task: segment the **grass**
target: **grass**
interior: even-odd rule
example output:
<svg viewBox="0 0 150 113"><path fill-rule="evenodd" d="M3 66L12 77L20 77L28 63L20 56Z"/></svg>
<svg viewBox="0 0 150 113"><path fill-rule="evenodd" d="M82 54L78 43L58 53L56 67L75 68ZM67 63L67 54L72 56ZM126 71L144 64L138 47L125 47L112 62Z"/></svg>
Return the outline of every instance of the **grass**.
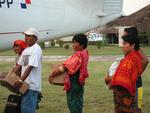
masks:
<svg viewBox="0 0 150 113"><path fill-rule="evenodd" d="M95 46L89 46L88 48L90 55L118 55L122 54L121 48L117 46L105 46L99 49ZM73 49L71 48L67 50L63 48L45 48L43 51L43 55L59 55L57 56L62 55L71 55L73 51ZM14 50L9 50L5 51L2 51L0 52L0 56L10 56L15 55L13 51ZM150 46L142 46L143 50L146 55L150 55Z"/></svg>
<svg viewBox="0 0 150 113"><path fill-rule="evenodd" d="M90 77L86 80L85 90L84 97L84 113L113 113L113 108L112 91L108 90L103 80L103 78L108 68L112 62L113 61L101 61L97 62L90 62L88 68L90 73ZM63 88L64 87L51 85L48 82L48 76L50 72L50 67L53 62L45 62L43 63L42 82L43 80L42 85L43 89L42 92L44 97L41 102L40 104L40 108L38 111L38 113L69 113L66 102L66 97L65 92L62 90ZM146 113L150 113L150 88L149 90L150 78L149 74L150 72L150 66L149 64L146 70L143 75L144 95L144 108L143 112ZM3 113L4 108L6 101L7 96L8 96L11 92L7 90L7 89L1 86L0 87L0 95L1 93L0 100L0 113ZM9 70L14 64L15 63L9 62L0 62L0 72Z"/></svg>

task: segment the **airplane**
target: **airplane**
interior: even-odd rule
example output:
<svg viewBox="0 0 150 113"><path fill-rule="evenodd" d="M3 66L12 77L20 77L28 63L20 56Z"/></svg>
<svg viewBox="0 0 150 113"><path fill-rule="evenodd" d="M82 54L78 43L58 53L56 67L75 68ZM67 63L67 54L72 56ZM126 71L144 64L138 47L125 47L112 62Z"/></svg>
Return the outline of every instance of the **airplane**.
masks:
<svg viewBox="0 0 150 113"><path fill-rule="evenodd" d="M0 50L4 50L10 48L12 48L12 43L17 39L24 39L23 31L30 27L33 27L39 30L39 41L44 41L52 39L57 38L73 35L77 33L85 32L96 27L101 26L114 19L122 15L123 0L0 0L0 12L1 16L0 23Z"/></svg>

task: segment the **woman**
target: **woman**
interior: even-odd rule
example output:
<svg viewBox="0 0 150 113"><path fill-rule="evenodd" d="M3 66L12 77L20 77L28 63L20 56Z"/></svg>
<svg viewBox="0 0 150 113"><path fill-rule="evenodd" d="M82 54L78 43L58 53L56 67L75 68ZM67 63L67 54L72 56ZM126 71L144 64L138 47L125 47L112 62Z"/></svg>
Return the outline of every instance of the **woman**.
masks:
<svg viewBox="0 0 150 113"><path fill-rule="evenodd" d="M18 56L16 58L16 65L23 51L27 46L27 44L22 40L15 40L13 44L13 47L14 51Z"/></svg>
<svg viewBox="0 0 150 113"><path fill-rule="evenodd" d="M75 52L72 56L65 61L64 62L59 68L52 72L52 74L49 78L50 83L55 75L56 76L62 73L67 72L67 74L65 80L64 86L64 90L66 90L67 98L67 102L70 112L71 113L82 113L83 103L83 96L84 90L85 78L89 77L88 76L88 72L87 69L88 61L89 57L87 49L86 51L88 41L87 36L83 34L78 34L73 37L72 42L73 43L72 45Z"/></svg>
<svg viewBox="0 0 150 113"><path fill-rule="evenodd" d="M122 37L123 41L123 45L122 50L123 51L125 56L124 57L120 62L118 67L117 68L115 73L111 80L111 85L113 89L114 96L115 112L116 113L138 113L138 109L136 95L136 82L139 76L143 71L142 65L141 58L142 57L138 50L139 50L139 41L137 37L132 35L127 35Z"/></svg>
<svg viewBox="0 0 150 113"><path fill-rule="evenodd" d="M143 95L143 91L142 78L143 77L139 76L136 84L137 88L137 92L138 104L139 112L142 112L143 102L142 101ZM138 37L138 29L137 31L136 27L128 27L130 28L125 28L124 31L124 35L133 35L137 37ZM141 58L142 63L143 71L145 70L149 62L147 57L146 56L143 52L141 48L139 50L140 55L141 53L142 59Z"/></svg>
<svg viewBox="0 0 150 113"><path fill-rule="evenodd" d="M27 44L22 40L18 40L20 39L16 40L15 40L13 44L13 48L14 52L18 55L17 56L15 60L16 65L18 65L18 62L21 55L23 51L27 46ZM20 69L17 73L18 77L19 76L21 75L21 71ZM14 71L15 69L16 68L11 69Z"/></svg>

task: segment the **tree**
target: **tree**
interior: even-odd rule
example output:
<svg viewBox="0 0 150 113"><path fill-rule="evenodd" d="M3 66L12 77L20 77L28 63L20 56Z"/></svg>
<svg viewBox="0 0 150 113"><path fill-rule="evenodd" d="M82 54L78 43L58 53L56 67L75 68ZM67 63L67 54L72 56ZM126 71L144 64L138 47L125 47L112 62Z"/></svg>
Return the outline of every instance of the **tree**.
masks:
<svg viewBox="0 0 150 113"><path fill-rule="evenodd" d="M97 48L101 48L103 43L102 41L96 41L96 44Z"/></svg>
<svg viewBox="0 0 150 113"><path fill-rule="evenodd" d="M64 42L63 40L57 40L57 42L61 48L62 46L63 48Z"/></svg>
<svg viewBox="0 0 150 113"><path fill-rule="evenodd" d="M38 43L42 49L45 49L45 45L44 42L39 42L41 43Z"/></svg>
<svg viewBox="0 0 150 113"><path fill-rule="evenodd" d="M55 41L53 40L49 41L51 42L51 46L55 46Z"/></svg>
<svg viewBox="0 0 150 113"><path fill-rule="evenodd" d="M69 44L65 44L64 47L65 49L69 49Z"/></svg>

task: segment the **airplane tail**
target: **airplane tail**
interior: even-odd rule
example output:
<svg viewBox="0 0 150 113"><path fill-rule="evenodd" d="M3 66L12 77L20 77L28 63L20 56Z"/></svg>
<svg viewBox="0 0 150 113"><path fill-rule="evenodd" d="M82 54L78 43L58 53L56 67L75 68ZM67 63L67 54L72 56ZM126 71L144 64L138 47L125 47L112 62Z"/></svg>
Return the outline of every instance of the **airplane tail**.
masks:
<svg viewBox="0 0 150 113"><path fill-rule="evenodd" d="M114 17L114 19L122 15L123 11L122 13L123 1L124 0L104 0L104 4L103 11L105 14L107 16L102 19L103 23L106 23L110 21L111 18L111 21Z"/></svg>

